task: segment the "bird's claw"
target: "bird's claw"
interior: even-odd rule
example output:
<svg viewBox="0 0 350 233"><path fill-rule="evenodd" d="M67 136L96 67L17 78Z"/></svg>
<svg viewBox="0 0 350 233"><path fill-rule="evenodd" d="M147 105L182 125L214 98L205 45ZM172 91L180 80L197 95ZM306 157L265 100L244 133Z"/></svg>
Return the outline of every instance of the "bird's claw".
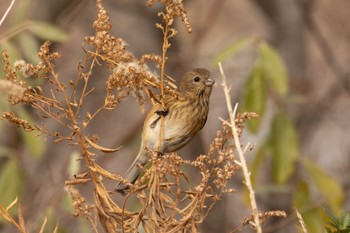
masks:
<svg viewBox="0 0 350 233"><path fill-rule="evenodd" d="M162 109L155 112L155 113L160 116L166 116L168 114L168 110L166 109Z"/></svg>

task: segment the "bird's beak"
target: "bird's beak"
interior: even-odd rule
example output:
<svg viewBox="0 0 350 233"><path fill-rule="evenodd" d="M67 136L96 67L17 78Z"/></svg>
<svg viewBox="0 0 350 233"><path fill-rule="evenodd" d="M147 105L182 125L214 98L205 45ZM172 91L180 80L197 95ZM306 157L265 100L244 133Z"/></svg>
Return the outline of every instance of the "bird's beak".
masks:
<svg viewBox="0 0 350 233"><path fill-rule="evenodd" d="M212 86L215 82L213 79L209 78L205 81L205 85L208 86Z"/></svg>

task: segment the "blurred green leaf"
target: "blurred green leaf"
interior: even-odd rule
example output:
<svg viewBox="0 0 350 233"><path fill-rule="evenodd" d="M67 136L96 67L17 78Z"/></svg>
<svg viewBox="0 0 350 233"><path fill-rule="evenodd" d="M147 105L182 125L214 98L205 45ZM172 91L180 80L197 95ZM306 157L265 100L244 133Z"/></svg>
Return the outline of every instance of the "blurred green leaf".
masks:
<svg viewBox="0 0 350 233"><path fill-rule="evenodd" d="M265 161L266 155L266 142L265 144L261 146L255 155L249 167L249 171L251 172L251 179L253 187L255 187L256 181L257 181L256 177L257 178L260 165Z"/></svg>
<svg viewBox="0 0 350 233"><path fill-rule="evenodd" d="M50 207L48 207L43 215L43 218L47 217L47 223L45 227L45 232L54 232L54 230L57 224L57 218L55 210L51 205ZM41 223L39 224L41 228Z"/></svg>
<svg viewBox="0 0 350 233"><path fill-rule="evenodd" d="M321 169L314 163L310 160L306 159L301 159L302 163L309 175L313 181L313 182L323 195L325 198L331 209L336 213L340 213L342 204L344 199L344 192L340 184L335 180L329 176Z"/></svg>
<svg viewBox="0 0 350 233"><path fill-rule="evenodd" d="M15 160L12 155L11 158L6 160L4 165L2 167L1 165L0 176L0 203L1 205L6 207L7 206L13 201L16 196L19 197L21 196L23 182L22 180L21 171L16 160ZM12 207L9 212L12 215L16 213L17 213L17 206ZM0 218L0 222L4 219Z"/></svg>
<svg viewBox="0 0 350 233"><path fill-rule="evenodd" d="M262 74L261 66L257 65L252 71L244 87L243 93L244 97L242 102L241 109L242 112L256 112L260 117L257 119L251 120L246 123L250 131L257 132L261 122L262 117L265 113L267 94Z"/></svg>
<svg viewBox="0 0 350 233"><path fill-rule="evenodd" d="M9 157L10 154L14 152L14 150L12 148L4 146L0 146L0 158L5 157ZM1 169L2 165L0 162L0 167Z"/></svg>
<svg viewBox="0 0 350 233"><path fill-rule="evenodd" d="M14 62L18 57L20 57L18 50L18 49L11 41L7 40L2 40L0 44L1 52L4 51L6 51L9 56L10 60L10 62ZM2 59L0 60L1 64L3 63Z"/></svg>
<svg viewBox="0 0 350 233"><path fill-rule="evenodd" d="M325 208L325 210L324 208L326 215L327 213L328 219L329 217L332 223L336 223L337 222L337 218L336 217L333 213L329 208Z"/></svg>
<svg viewBox="0 0 350 233"><path fill-rule="evenodd" d="M39 21L32 21L28 28L28 30L36 35L40 38L44 40L48 40L58 42L62 42L66 40L67 39L67 35L63 30L56 26L50 23Z"/></svg>
<svg viewBox="0 0 350 233"><path fill-rule="evenodd" d="M304 221L309 232L310 233L318 233L322 232L322 227L324 224L320 209L316 208L314 208L310 195L308 184L301 180L300 179L296 186L296 190L294 191L293 200L293 206L294 206L298 209L301 214Z"/></svg>
<svg viewBox="0 0 350 233"><path fill-rule="evenodd" d="M27 32L23 32L16 37L19 43L18 42L19 45L22 49L27 61L31 63L36 64L40 61L37 55L40 46L37 39L33 37L33 35Z"/></svg>
<svg viewBox="0 0 350 233"><path fill-rule="evenodd" d="M38 136L36 131L28 132L25 131L21 128L19 128L20 133L22 137L24 140L26 146L33 157L39 159L42 157L45 147L44 141L42 136ZM16 109L16 112L21 119L24 119L28 121L30 125L34 125L35 123L34 119L30 116L30 115L23 107L19 106L20 107Z"/></svg>
<svg viewBox="0 0 350 233"><path fill-rule="evenodd" d="M263 74L264 78L276 93L282 96L286 95L288 90L288 84L287 71L284 63L282 59L278 53L275 49L264 42L260 44L258 49L259 53L259 61L261 64L263 70Z"/></svg>
<svg viewBox="0 0 350 233"><path fill-rule="evenodd" d="M298 157L299 153L299 147L297 134L293 124L287 115L281 111L278 111L275 115L273 120L269 138L269 145L272 155L272 163L273 169L272 173L273 179L277 184L284 184L293 173L295 168L295 163Z"/></svg>
<svg viewBox="0 0 350 233"><path fill-rule="evenodd" d="M18 24L24 21L32 11L30 10L30 6L34 5L33 4L31 0L20 0L22 1L17 1L12 9L10 14L8 15L9 17L9 19L8 19L11 25Z"/></svg>
<svg viewBox="0 0 350 233"><path fill-rule="evenodd" d="M68 193L69 192L65 192L65 194L62 199L61 204L61 205L63 209L64 210L68 213L72 213L73 211L73 201L71 197Z"/></svg>
<svg viewBox="0 0 350 233"><path fill-rule="evenodd" d="M341 230L347 230L348 233L350 229L350 213L348 212L342 212L339 218L338 225L339 226Z"/></svg>
<svg viewBox="0 0 350 233"><path fill-rule="evenodd" d="M79 152L77 151L73 151L69 157L70 157L69 167L68 171L69 173L69 177L73 177L75 175L79 173L80 169L80 160L79 160L81 157Z"/></svg>
<svg viewBox="0 0 350 233"><path fill-rule="evenodd" d="M325 211L327 215L330 220L328 223L330 227L325 227L325 231L327 232L338 233L349 233L350 231L350 212L342 212L339 217L338 219L329 208L325 208Z"/></svg>
<svg viewBox="0 0 350 233"><path fill-rule="evenodd" d="M239 51L247 46L252 40L251 38L247 38L236 41L227 48L217 54L217 55L214 59L212 65L215 66L220 62L226 60L231 57L233 56Z"/></svg>
<svg viewBox="0 0 350 233"><path fill-rule="evenodd" d="M310 206L312 202L310 198L309 189L308 184L302 180L299 180L296 186L296 190L294 192L295 195L293 197L293 205L302 213L303 210L307 208L308 209L310 209Z"/></svg>

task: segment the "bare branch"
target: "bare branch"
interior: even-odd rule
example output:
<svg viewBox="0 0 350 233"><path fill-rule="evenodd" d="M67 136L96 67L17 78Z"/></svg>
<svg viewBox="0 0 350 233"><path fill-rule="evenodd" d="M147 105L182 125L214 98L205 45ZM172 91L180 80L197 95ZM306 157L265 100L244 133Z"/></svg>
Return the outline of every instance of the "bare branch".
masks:
<svg viewBox="0 0 350 233"><path fill-rule="evenodd" d="M244 155L244 153L241 147L237 130L235 123L235 115L237 110L238 104L235 105L235 108L233 112L232 107L229 91L229 87L227 86L226 79L221 63L219 63L219 67L222 79L222 85L226 99L227 107L229 114L230 122L230 126L232 130L235 145L239 155L240 161L240 165L242 168L244 176L245 183L248 189L250 201L254 217L254 221L256 229L258 233L262 233L261 224L260 224L258 208L256 203L254 191L251 182L250 175Z"/></svg>
<svg viewBox="0 0 350 233"><path fill-rule="evenodd" d="M0 21L0 26L1 26L3 22L6 18L8 14L13 6L15 2L15 0L12 0L9 6L3 16Z"/></svg>

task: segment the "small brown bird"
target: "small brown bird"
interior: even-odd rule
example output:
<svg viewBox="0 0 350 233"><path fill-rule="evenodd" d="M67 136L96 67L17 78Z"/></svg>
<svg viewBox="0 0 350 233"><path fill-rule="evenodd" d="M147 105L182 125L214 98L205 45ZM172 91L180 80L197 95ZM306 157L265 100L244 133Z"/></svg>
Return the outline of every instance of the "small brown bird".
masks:
<svg viewBox="0 0 350 233"><path fill-rule="evenodd" d="M144 166L148 162L149 156L146 148L163 153L169 153L177 151L189 143L198 131L202 129L206 122L209 109L209 100L214 82L216 81L210 78L210 74L208 70L201 68L197 68L186 73L182 78L179 85L177 98L170 95L165 95L164 104L165 102L165 110L161 104L156 104L149 112L144 123L142 135L142 140L139 152L135 160L125 174L123 178L133 184L136 181L140 173L140 169L138 168L137 164ZM114 191L123 193L129 187L123 183L119 183ZM161 122L161 116L163 116L162 139L159 145L160 126Z"/></svg>

